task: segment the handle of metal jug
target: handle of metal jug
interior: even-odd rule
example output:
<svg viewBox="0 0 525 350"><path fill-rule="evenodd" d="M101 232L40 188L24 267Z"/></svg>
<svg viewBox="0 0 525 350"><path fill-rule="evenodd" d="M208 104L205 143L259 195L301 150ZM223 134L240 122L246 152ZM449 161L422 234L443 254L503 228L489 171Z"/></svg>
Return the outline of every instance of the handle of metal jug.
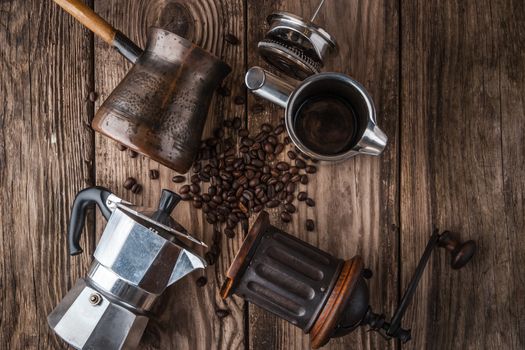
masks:
<svg viewBox="0 0 525 350"><path fill-rule="evenodd" d="M113 195L108 189L101 187L92 187L85 189L78 193L74 201L68 229L68 244L69 254L73 256L84 252L80 245L80 240L84 227L87 211L90 205L95 204L98 206L103 216L107 219L108 221L112 213L112 209L108 206L108 198Z"/></svg>
<svg viewBox="0 0 525 350"><path fill-rule="evenodd" d="M255 66L249 69L245 76L245 83L247 87L252 93L284 108L286 108L290 97L295 88L295 86L289 81L284 80L274 74L267 71L260 67Z"/></svg>

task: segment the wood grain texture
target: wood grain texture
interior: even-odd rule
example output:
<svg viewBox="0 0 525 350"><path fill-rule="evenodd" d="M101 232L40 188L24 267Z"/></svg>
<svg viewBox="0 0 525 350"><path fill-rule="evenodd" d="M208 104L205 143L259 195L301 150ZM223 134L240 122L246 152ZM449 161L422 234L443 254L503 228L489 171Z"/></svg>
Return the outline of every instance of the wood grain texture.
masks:
<svg viewBox="0 0 525 350"><path fill-rule="evenodd" d="M397 299L398 178L397 173L398 89L398 12L396 3L388 1L364 2L328 1L315 21L326 29L339 41L340 50L336 57L328 60L324 71L339 71L350 75L364 84L371 94L377 106L378 124L390 138L389 145L384 155L379 158L361 156L339 164L322 164L305 189L318 205L313 209L300 205L292 224L280 226L286 231L338 257L348 259L358 254L363 256L366 266L372 269L375 274L370 285L372 292L371 304L379 311L392 313ZM310 339L299 329L254 306L249 307L250 330L249 335L249 349L307 349L310 345ZM271 12L282 10L309 18L319 3L315 1L248 1L248 57L250 65L259 65L268 68L256 52L257 42L263 38L267 29L266 18ZM394 348L396 343L387 343L377 335L360 330L346 337L332 340L325 349L361 349ZM250 128L255 129L264 121L276 125L285 111L250 96L250 106L263 102L267 111L261 115L248 115ZM306 219L315 219L317 229L312 233L306 232L304 225ZM273 212L272 223L279 224L277 212Z"/></svg>
<svg viewBox="0 0 525 350"><path fill-rule="evenodd" d="M401 195L402 283L406 286L433 226L460 232L463 239L477 239L479 251L472 263L460 271L452 271L449 266L449 256L441 251L433 257L406 320L412 326L414 341L406 345L406 349L521 349L525 347L524 312L525 247L523 243L524 225L525 162L524 113L525 80L524 71L525 10L523 1L402 1L403 32L402 37L402 77Z"/></svg>
<svg viewBox="0 0 525 350"><path fill-rule="evenodd" d="M202 272L196 272L176 284L168 290L156 309L157 317L151 320L140 346L145 349L236 349L244 347L244 300L232 299L225 302L220 298L219 291L227 269L241 243L242 238L239 234L235 240L223 239L222 255L217 264ZM243 1L222 1L200 0L176 1L96 0L94 10L141 46L145 48L147 29L151 26L159 26L187 38L226 61L234 69L224 84L230 88L233 96L242 93L242 77L245 70L244 45L231 46L224 41L224 35L230 32L242 40L244 35ZM97 184L107 187L138 205L156 207L162 188L177 190L180 186L170 181L176 173L142 156L130 160L125 153L119 152L113 142L97 133L96 140L96 170ZM96 91L100 95L99 106L124 76L131 66L111 48L99 40L95 42ZM206 223L202 214L187 203L181 203L174 213L174 217L193 234L211 245L213 227ZM244 117L244 106L234 106L231 98L216 97L211 107L205 136L209 136L213 128L222 122L222 118ZM123 189L122 185L128 176L133 176L145 187L141 195L133 195ZM196 287L195 280L202 275L206 275L209 281L205 288ZM231 315L221 320L215 314L215 309L230 309ZM161 175L159 180L149 180L148 173L150 169L158 169ZM96 228L99 235L105 222L99 217Z"/></svg>
<svg viewBox="0 0 525 350"><path fill-rule="evenodd" d="M66 244L66 232L72 200L79 189L93 184L94 141L89 121L93 113L93 105L87 98L92 88L92 61L91 38L84 29L72 25L73 20L62 15L62 11L51 1L0 1L0 102L0 197L2 201L0 216L0 349L44 349L59 348L61 343L48 329L46 317L79 276L86 272L90 259L87 255L76 259L69 259ZM90 220L82 244L89 249L93 248L93 221Z"/></svg>

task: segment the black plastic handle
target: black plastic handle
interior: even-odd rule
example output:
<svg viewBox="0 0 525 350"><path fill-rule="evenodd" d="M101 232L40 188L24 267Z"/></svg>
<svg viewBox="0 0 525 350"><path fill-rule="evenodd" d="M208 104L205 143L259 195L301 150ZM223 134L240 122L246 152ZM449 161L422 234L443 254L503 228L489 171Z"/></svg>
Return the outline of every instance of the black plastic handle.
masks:
<svg viewBox="0 0 525 350"><path fill-rule="evenodd" d="M108 221L112 213L106 202L108 198L112 193L107 189L102 187L90 187L79 192L76 197L73 206L68 231L68 244L69 254L73 256L84 252L80 246L80 240L84 227L87 211L90 205L95 204L99 207L103 216L107 219Z"/></svg>

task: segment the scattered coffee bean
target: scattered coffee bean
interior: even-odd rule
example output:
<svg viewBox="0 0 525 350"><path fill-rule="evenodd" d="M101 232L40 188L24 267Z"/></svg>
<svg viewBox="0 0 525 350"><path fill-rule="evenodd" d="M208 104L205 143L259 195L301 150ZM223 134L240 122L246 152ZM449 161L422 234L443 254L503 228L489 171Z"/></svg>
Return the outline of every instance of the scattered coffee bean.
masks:
<svg viewBox="0 0 525 350"><path fill-rule="evenodd" d="M199 277L196 281L197 286L200 287L204 287L207 283L207 278L204 276L200 276L202 277Z"/></svg>
<svg viewBox="0 0 525 350"><path fill-rule="evenodd" d="M132 150L128 150L128 156L131 158L136 158L138 155L138 153Z"/></svg>
<svg viewBox="0 0 525 350"><path fill-rule="evenodd" d="M160 174L158 170L155 169L151 169L149 172L149 178L154 180L159 178Z"/></svg>
<svg viewBox="0 0 525 350"><path fill-rule="evenodd" d="M97 93L93 91L89 93L89 97L88 98L90 102L95 102L98 98L98 93Z"/></svg>
<svg viewBox="0 0 525 350"><path fill-rule="evenodd" d="M287 155L290 160L294 160L297 159L297 155L296 153L292 151L288 151L287 154Z"/></svg>
<svg viewBox="0 0 525 350"><path fill-rule="evenodd" d="M288 223L292 220L291 215L287 212L282 212L280 216L282 222Z"/></svg>
<svg viewBox="0 0 525 350"><path fill-rule="evenodd" d="M317 172L317 168L314 166L310 166L312 165L305 167L305 171L310 174L313 174Z"/></svg>
<svg viewBox="0 0 525 350"><path fill-rule="evenodd" d="M177 175L172 178L172 181L175 183L182 183L186 181L186 178L185 177L181 175Z"/></svg>
<svg viewBox="0 0 525 350"><path fill-rule="evenodd" d="M190 191L190 185L186 185L182 186L179 190L179 193L182 194L188 194Z"/></svg>
<svg viewBox="0 0 525 350"><path fill-rule="evenodd" d="M220 319L222 319L230 315L230 311L229 310L219 309L215 311L216 316Z"/></svg>
<svg viewBox="0 0 525 350"><path fill-rule="evenodd" d="M210 265L214 265L216 262L217 257L216 256L213 252L209 251L206 253L205 254L205 259L209 266Z"/></svg>
<svg viewBox="0 0 525 350"><path fill-rule="evenodd" d="M242 123L241 118L237 117L233 119L233 125L232 123L233 128L238 130L239 129L241 128Z"/></svg>
<svg viewBox="0 0 525 350"><path fill-rule="evenodd" d="M136 180L134 178L130 177L126 179L123 185L124 188L128 190L131 190L134 185L136 184Z"/></svg>
<svg viewBox="0 0 525 350"><path fill-rule="evenodd" d="M231 239L235 238L235 233L232 229L226 228L225 230L224 228L224 233L227 237Z"/></svg>
<svg viewBox="0 0 525 350"><path fill-rule="evenodd" d="M307 232L308 231L314 231L315 227L315 224L313 220L309 219L307 219L305 224Z"/></svg>
<svg viewBox="0 0 525 350"><path fill-rule="evenodd" d="M316 204L314 200L310 198L307 198L305 202L306 202L306 204L310 207L315 207Z"/></svg>
<svg viewBox="0 0 525 350"><path fill-rule="evenodd" d="M297 197L298 200L301 201L306 201L308 198L308 196L306 192L300 192Z"/></svg>
<svg viewBox="0 0 525 350"><path fill-rule="evenodd" d="M232 45L238 45L240 44L240 40L234 35L230 33L227 33L224 38L226 42L227 42Z"/></svg>
<svg viewBox="0 0 525 350"><path fill-rule="evenodd" d="M142 191L142 185L141 185L137 183L133 185L131 189L131 192L135 194L140 194Z"/></svg>

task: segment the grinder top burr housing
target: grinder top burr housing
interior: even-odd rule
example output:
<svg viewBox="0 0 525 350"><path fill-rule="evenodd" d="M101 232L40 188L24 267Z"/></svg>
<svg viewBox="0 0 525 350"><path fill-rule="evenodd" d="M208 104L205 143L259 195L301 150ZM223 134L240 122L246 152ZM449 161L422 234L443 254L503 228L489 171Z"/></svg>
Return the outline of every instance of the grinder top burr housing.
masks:
<svg viewBox="0 0 525 350"><path fill-rule="evenodd" d="M386 316L374 313L369 305L369 291L365 279L371 278L371 271L364 268L362 257L356 256L349 260L339 259L292 236L270 224L268 213L264 212L256 220L231 266L221 290L221 297L226 298L235 294L290 322L310 335L311 344L314 349L324 346L331 338L344 336L360 326L368 326L388 339L393 338L406 342L411 339L411 331L401 328L401 320L411 300L431 253L435 247L442 247L451 252L452 259L451 264L453 269L462 268L473 256L477 247L473 241L461 242L450 232L446 231L440 234L436 231L432 234L414 275L391 321L387 323Z"/></svg>
<svg viewBox="0 0 525 350"><path fill-rule="evenodd" d="M137 346L148 321L148 313L154 303L166 288L196 269L203 269L206 265L204 260L192 247L205 244L190 235L182 226L169 216L180 200L177 194L164 190L157 210L148 212L138 212L129 208L129 204L102 187L93 187L82 191L77 195L73 206L68 235L69 251L72 256L82 252L79 242L87 210L90 204L96 203L108 222L93 255L94 259L87 275L80 279L48 317L49 326L69 344L78 349L132 349Z"/></svg>
<svg viewBox="0 0 525 350"><path fill-rule="evenodd" d="M337 44L335 40L327 31L313 23L325 1L322 0L311 19L307 20L293 14L286 12L276 12L267 17L267 21L270 27L264 39L258 43L258 49L259 53L268 63L277 68L289 76L301 80L320 72L327 54L332 53L337 51Z"/></svg>

